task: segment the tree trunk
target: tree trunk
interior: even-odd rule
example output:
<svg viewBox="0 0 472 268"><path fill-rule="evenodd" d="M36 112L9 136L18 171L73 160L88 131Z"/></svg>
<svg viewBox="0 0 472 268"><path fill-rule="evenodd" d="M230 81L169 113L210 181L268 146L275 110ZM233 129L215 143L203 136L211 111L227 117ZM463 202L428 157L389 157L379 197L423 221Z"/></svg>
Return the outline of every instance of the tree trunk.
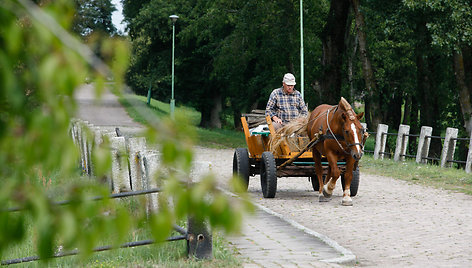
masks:
<svg viewBox="0 0 472 268"><path fill-rule="evenodd" d="M359 52L362 63L363 74L366 86L367 96L369 100L369 112L371 124L370 128L376 130L379 123L381 123L380 103L380 99L378 95L376 83L375 78L370 59L367 52L367 42L366 33L364 32L365 24L363 14L359 11L360 1L358 0L351 0L353 9L355 15L356 27L359 43Z"/></svg>
<svg viewBox="0 0 472 268"><path fill-rule="evenodd" d="M210 127L212 128L216 128L221 129L222 124L221 123L220 114L222 110L222 100L221 93L218 92L213 95L212 100L212 107L210 117Z"/></svg>
<svg viewBox="0 0 472 268"><path fill-rule="evenodd" d="M201 114L201 120L199 126L203 128L209 128L210 126L211 111L210 110L207 105L202 105L200 110Z"/></svg>
<svg viewBox="0 0 472 268"><path fill-rule="evenodd" d="M472 107L470 99L471 96L470 93L471 90L467 87L464 62L464 58L462 54L455 51L453 57L454 65L454 69L456 81L459 92L459 100L463 118L464 126L469 136L470 136L472 129Z"/></svg>
<svg viewBox="0 0 472 268"><path fill-rule="evenodd" d="M323 74L320 81L321 97L321 103L337 104L340 98L342 75L341 77L341 72L345 47L345 35L348 16L350 4L349 0L331 0L330 8L326 25L322 34L322 62Z"/></svg>
<svg viewBox="0 0 472 268"><path fill-rule="evenodd" d="M399 96L399 94L396 94L389 100L388 105L389 109L386 109L387 113L386 112L386 117L383 118L383 122L396 128L401 124L402 104L403 100L402 96Z"/></svg>
<svg viewBox="0 0 472 268"><path fill-rule="evenodd" d="M356 53L357 55L358 40L358 36L356 35L352 38L354 39L353 41L351 37L352 42L349 43L351 43L352 51L350 56L348 60L348 78L350 89L350 101L353 102L355 98L354 77L353 79L354 74L353 69L353 63L355 59Z"/></svg>
<svg viewBox="0 0 472 268"><path fill-rule="evenodd" d="M410 125L410 133L415 134L420 134L420 128L418 120L419 112L418 102L416 97L414 96L410 96L409 99L411 100L410 117L409 115L410 121L409 119L408 125ZM416 154L417 150L417 139L410 139L409 152L412 155Z"/></svg>

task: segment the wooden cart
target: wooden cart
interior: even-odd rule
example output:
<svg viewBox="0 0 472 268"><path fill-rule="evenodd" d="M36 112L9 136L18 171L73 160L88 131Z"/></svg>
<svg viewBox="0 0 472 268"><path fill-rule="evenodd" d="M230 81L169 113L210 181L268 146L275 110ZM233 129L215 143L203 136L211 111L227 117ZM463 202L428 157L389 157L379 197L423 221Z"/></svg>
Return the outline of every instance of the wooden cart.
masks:
<svg viewBox="0 0 472 268"><path fill-rule="evenodd" d="M310 141L308 137L294 137L296 146L290 146L284 140L273 154L269 149L269 140L271 135L275 135L275 130L269 116L264 117L269 128L261 131L254 132L250 132L247 116L243 116L241 119L247 145L247 148L236 148L233 159L233 174L237 175L241 178L246 191L249 184L249 180L251 176L260 175L262 192L265 198L273 198L277 192L277 177L307 177L311 182L314 191L319 191L319 183L315 172L313 156L311 149L317 141L318 137ZM359 172L358 168L353 173L353 177L350 190L352 196L356 196L359 183ZM344 180L345 162L341 161L337 163L341 170L341 178L344 189ZM326 159L322 159L323 173L323 180L326 177L328 166Z"/></svg>

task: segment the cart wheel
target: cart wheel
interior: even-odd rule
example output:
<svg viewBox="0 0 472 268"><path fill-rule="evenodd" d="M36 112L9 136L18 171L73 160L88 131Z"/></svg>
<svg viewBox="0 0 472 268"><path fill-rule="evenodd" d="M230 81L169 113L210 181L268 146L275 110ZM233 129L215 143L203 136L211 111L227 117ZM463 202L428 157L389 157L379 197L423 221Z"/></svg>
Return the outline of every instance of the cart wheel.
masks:
<svg viewBox="0 0 472 268"><path fill-rule="evenodd" d="M247 191L249 182L249 161L248 150L245 148L237 148L235 151L233 159L233 175L237 175L241 178L242 184L245 190Z"/></svg>
<svg viewBox="0 0 472 268"><path fill-rule="evenodd" d="M263 152L261 161L260 172L261 183L262 191L264 198L274 198L276 193L277 184L276 165L275 160L271 152Z"/></svg>
<svg viewBox="0 0 472 268"><path fill-rule="evenodd" d="M312 185L313 189L315 192L319 192L319 188L320 186L316 175L312 176L310 178Z"/></svg>
<svg viewBox="0 0 472 268"><path fill-rule="evenodd" d="M353 197L357 195L359 183L360 181L360 174L358 166L353 172L353 175L350 187L351 197ZM342 174L341 177L342 187L344 192L344 174Z"/></svg>
<svg viewBox="0 0 472 268"><path fill-rule="evenodd" d="M316 175L315 175L311 177L310 178L311 182L313 187L313 189L315 192L319 192L319 186L320 188L319 182ZM326 183L326 176L327 175L323 174L323 182Z"/></svg>

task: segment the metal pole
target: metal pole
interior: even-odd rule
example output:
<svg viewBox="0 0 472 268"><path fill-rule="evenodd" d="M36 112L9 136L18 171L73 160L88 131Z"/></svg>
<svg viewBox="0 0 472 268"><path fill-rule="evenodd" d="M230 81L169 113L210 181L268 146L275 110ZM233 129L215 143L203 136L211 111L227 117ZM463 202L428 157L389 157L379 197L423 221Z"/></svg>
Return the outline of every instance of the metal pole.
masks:
<svg viewBox="0 0 472 268"><path fill-rule="evenodd" d="M174 100L174 59L175 41L175 21L173 21L173 29L172 48L172 89L170 107L170 112L171 118L174 118L175 98Z"/></svg>
<svg viewBox="0 0 472 268"><path fill-rule="evenodd" d="M304 60L303 33L303 0L300 0L300 39L301 43L300 52L300 69L301 75L300 79L301 89L301 95L303 100L304 98Z"/></svg>
<svg viewBox="0 0 472 268"><path fill-rule="evenodd" d="M151 85L151 81L149 81L149 87L147 97L147 105L150 106L151 100L151 87L152 89Z"/></svg>

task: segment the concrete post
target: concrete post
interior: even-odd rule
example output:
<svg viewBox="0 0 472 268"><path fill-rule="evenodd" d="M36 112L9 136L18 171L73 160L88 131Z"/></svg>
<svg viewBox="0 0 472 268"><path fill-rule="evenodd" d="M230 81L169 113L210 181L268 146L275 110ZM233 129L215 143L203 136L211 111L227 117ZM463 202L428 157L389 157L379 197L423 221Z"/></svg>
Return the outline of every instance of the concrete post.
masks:
<svg viewBox="0 0 472 268"><path fill-rule="evenodd" d="M387 136L382 134L388 132L388 125L383 124L379 124L378 127L377 131L376 138L374 153L374 159L384 159L384 154L382 153L386 150L385 149L387 138Z"/></svg>
<svg viewBox="0 0 472 268"><path fill-rule="evenodd" d="M85 153L84 151L83 140L85 139L83 136L83 122L81 121L77 123L76 128L77 133L78 145L80 156L80 167L83 173L84 171L85 173L86 167Z"/></svg>
<svg viewBox="0 0 472 268"><path fill-rule="evenodd" d="M431 136L432 134L432 127L427 126L423 126L421 127L420 136L418 142L418 144L416 156L416 163L427 163L427 160L422 158L428 157L431 140L431 138L425 136Z"/></svg>
<svg viewBox="0 0 472 268"><path fill-rule="evenodd" d="M469 148L466 162L465 171L467 173L471 173L472 171L472 133L470 139L469 144Z"/></svg>
<svg viewBox="0 0 472 268"><path fill-rule="evenodd" d="M455 149L456 144L456 140L450 140L453 138L457 138L458 133L458 129L454 128L447 128L446 130L446 134L442 150L441 157L441 167L451 167L453 163L449 162L446 161L450 160L453 160Z"/></svg>
<svg viewBox="0 0 472 268"><path fill-rule="evenodd" d="M408 135L410 130L410 126L400 124L396 143L396 147L394 155L394 161L404 161L407 148L409 139L409 137L403 135Z"/></svg>
<svg viewBox="0 0 472 268"><path fill-rule="evenodd" d="M87 162L88 164L87 169L87 173L89 176L93 176L93 169L92 156L92 152L94 140L94 134L92 130L94 127L94 125L90 123L87 123L86 134L86 140Z"/></svg>
<svg viewBox="0 0 472 268"><path fill-rule="evenodd" d="M159 168L160 154L153 152L149 152L151 153L146 153L143 159L144 167L146 176L146 181L145 185L147 190L157 188L158 186L157 180L157 176ZM153 212L157 212L158 208L158 193L155 193L147 195L147 204L146 208L148 215Z"/></svg>
<svg viewBox="0 0 472 268"><path fill-rule="evenodd" d="M122 192L131 191L131 186L129 176L128 162L127 161L128 159L126 151L125 141L125 137L114 137L110 139L112 151L112 172L113 188L113 192L116 193Z"/></svg>
<svg viewBox="0 0 472 268"><path fill-rule="evenodd" d="M129 163L131 182L131 189L134 191L143 189L141 176L142 176L140 167L139 166L138 152L146 150L146 142L144 137L138 137L136 138L129 138L127 144L129 156Z"/></svg>

